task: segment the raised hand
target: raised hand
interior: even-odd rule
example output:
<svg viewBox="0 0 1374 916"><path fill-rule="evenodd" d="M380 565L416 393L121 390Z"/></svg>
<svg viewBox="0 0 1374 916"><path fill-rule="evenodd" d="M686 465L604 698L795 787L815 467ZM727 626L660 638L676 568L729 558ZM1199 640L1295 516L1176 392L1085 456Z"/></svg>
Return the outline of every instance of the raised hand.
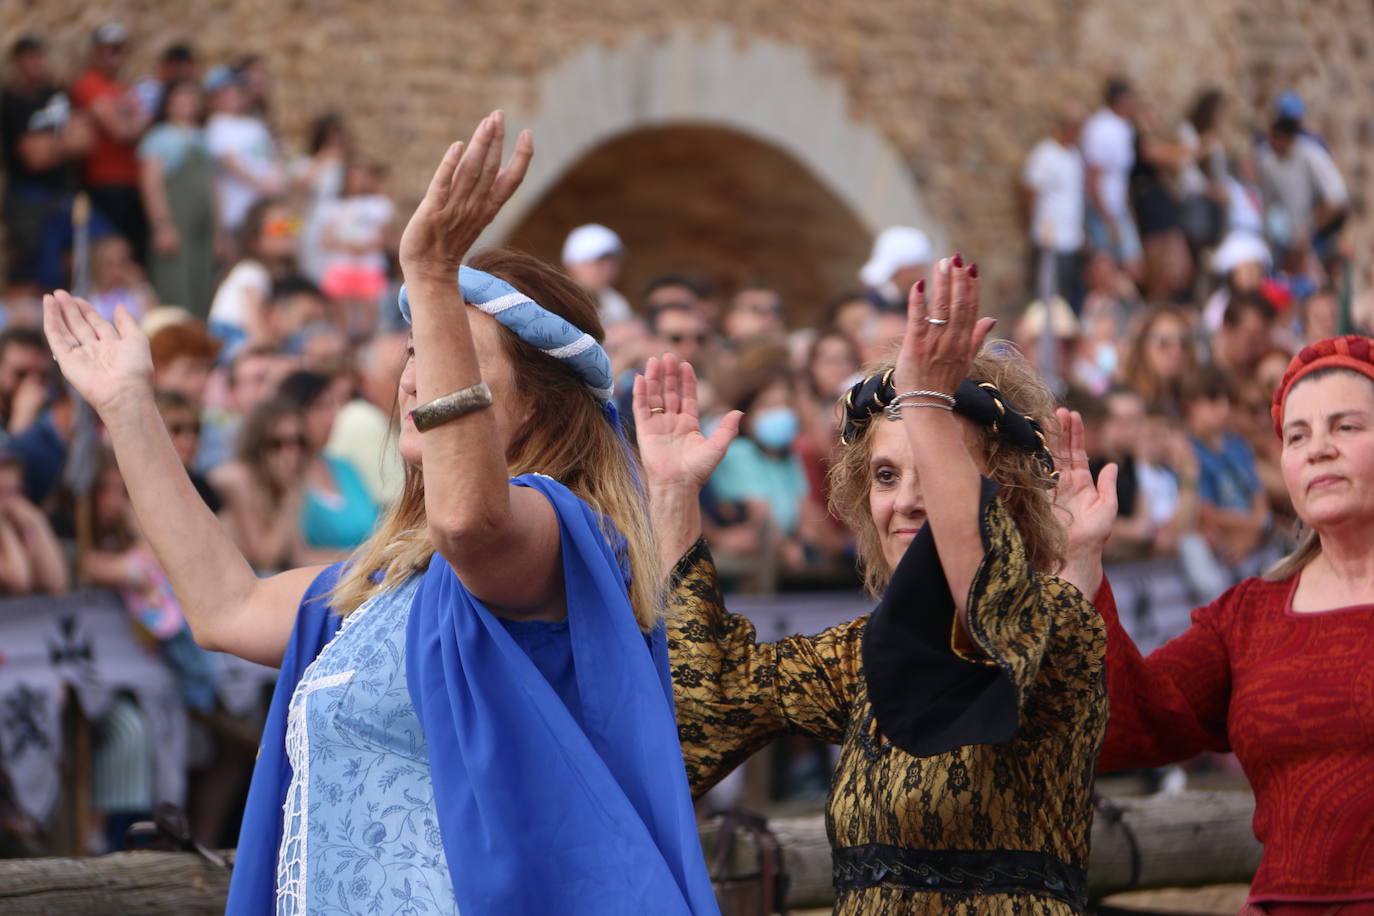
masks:
<svg viewBox="0 0 1374 916"><path fill-rule="evenodd" d="M117 308L113 325L99 315L91 304L62 290L43 297L43 320L45 334L61 372L79 394L103 417L115 406L143 395L151 396L153 367L147 338L123 306Z"/></svg>
<svg viewBox="0 0 1374 916"><path fill-rule="evenodd" d="M738 433L742 415L738 410L727 414L709 438L701 435L696 377L691 365L667 353L662 359L649 358L644 374L635 378L633 392L633 411L641 459L650 491L679 486L699 491L723 457L730 443Z"/></svg>
<svg viewBox="0 0 1374 916"><path fill-rule="evenodd" d="M1102 575L1101 554L1117 512L1116 485L1118 466L1110 463L1100 471L1095 485L1089 467L1082 416L1061 407L1056 412L1057 428L1051 443L1060 480L1054 492L1054 503L1066 526L1066 544L1064 564L1058 575L1075 585L1091 600L1100 585Z"/></svg>
<svg viewBox="0 0 1374 916"><path fill-rule="evenodd" d="M977 265L964 265L960 255L939 262L929 281L930 293L927 299L927 281L915 283L909 294L907 326L894 374L893 383L897 394L926 389L952 395L970 372L972 361L995 322L992 318L978 319L979 291Z"/></svg>
<svg viewBox="0 0 1374 916"><path fill-rule="evenodd" d="M481 122L466 145L458 141L449 147L437 169L425 195L403 232L399 245L398 256L404 273L411 275L417 271L433 271L451 280L471 246L522 182L533 153L532 136L528 130L521 132L509 163L502 169L500 163L505 130L503 112L495 111Z"/></svg>

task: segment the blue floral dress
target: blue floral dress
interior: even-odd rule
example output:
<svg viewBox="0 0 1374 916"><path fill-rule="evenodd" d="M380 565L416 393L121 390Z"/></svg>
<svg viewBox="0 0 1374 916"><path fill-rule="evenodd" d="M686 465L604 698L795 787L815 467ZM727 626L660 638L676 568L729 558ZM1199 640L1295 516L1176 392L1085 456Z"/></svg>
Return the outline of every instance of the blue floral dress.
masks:
<svg viewBox="0 0 1374 916"><path fill-rule="evenodd" d="M277 876L277 916L328 914L392 914L410 916L459 913L437 822L426 740L410 698L405 671L406 624L419 579L418 574L388 593L375 596L344 620L338 633L303 674L289 707L286 746L293 773L287 796Z"/></svg>

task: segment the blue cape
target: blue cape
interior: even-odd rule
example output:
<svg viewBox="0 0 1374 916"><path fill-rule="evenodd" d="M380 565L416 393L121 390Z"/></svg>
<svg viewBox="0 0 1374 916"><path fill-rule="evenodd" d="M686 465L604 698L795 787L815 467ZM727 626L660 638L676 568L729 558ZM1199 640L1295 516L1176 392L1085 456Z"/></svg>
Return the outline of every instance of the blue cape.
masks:
<svg viewBox="0 0 1374 916"><path fill-rule="evenodd" d="M407 674L410 692L428 743L439 825L457 901L463 914L618 916L719 913L702 855L676 730L665 635L661 624L646 638L633 617L620 564L595 513L561 484L537 474L511 480L545 494L559 519L570 637L576 674L577 718L504 628L463 586L450 566L436 554L417 591L407 629ZM260 916L274 911L283 804L291 772L284 745L287 708L300 676L338 629L339 620L323 599L336 584L342 563L321 574L306 592L276 687L248 797L226 913L236 916Z"/></svg>

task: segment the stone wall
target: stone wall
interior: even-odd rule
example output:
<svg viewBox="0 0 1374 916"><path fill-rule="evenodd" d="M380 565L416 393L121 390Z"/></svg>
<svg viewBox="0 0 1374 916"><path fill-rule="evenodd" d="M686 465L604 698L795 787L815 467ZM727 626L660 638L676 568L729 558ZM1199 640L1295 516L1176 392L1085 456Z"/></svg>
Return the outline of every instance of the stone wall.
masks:
<svg viewBox="0 0 1374 916"><path fill-rule="evenodd" d="M1236 148L1265 118L1267 102L1278 88L1296 88L1308 102L1313 126L1325 135L1360 201L1374 193L1374 78L1374 14L1367 0L1164 0L968 0L959 4L920 0L797 0L784 6L765 0L704 0L689 7L632 0L422 0L393 4L347 0L194 0L90 4L84 0L13 0L0 6L0 35L40 30L51 37L56 57L79 61L92 26L117 17L139 37L130 70L144 72L165 42L188 37L215 63L245 49L265 53L276 82L273 114L283 137L298 144L312 115L328 107L349 111L364 147L392 163L397 198L414 201L445 143L496 105L537 118L551 115L541 77L576 56L635 45L649 56L685 32L707 39L723 32L742 50L761 42L792 50L814 70L818 85L836 85L847 117L894 154L904 173L892 193L912 200L944 242L980 260L993 306L1009 307L1019 300L1024 250L1012 196L1020 163L1061 99L1095 102L1103 76L1120 71L1134 79L1154 103L1163 123L1175 123L1198 88L1215 82L1233 93L1230 123ZM575 123L604 100L562 100L557 117ZM821 180L868 232L877 227L832 181ZM770 86L766 72L740 93L781 94L798 80ZM1361 214L1354 233L1363 254L1370 252L1370 222ZM720 220L747 217L733 200L720 200ZM682 259L690 260L694 249L687 238Z"/></svg>

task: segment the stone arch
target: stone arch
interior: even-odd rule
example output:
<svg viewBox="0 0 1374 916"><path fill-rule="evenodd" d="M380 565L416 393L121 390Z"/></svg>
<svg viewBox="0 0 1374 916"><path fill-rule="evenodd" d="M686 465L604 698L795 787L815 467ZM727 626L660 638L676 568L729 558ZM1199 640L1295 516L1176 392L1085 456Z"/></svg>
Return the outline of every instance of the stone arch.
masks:
<svg viewBox="0 0 1374 916"><path fill-rule="evenodd" d="M743 40L727 27L701 30L679 25L659 39L640 32L613 46L589 42L540 76L534 91L536 102L529 110L509 109L508 122L513 128L532 127L538 152L524 186L489 229L484 242L503 242L568 169L610 139L639 129L685 123L731 129L780 148L804 166L853 212L870 234L895 223L922 226L939 242L945 234L930 223L914 178L895 148L877 129L850 116L844 87L837 78L822 74L805 50L769 40Z"/></svg>

